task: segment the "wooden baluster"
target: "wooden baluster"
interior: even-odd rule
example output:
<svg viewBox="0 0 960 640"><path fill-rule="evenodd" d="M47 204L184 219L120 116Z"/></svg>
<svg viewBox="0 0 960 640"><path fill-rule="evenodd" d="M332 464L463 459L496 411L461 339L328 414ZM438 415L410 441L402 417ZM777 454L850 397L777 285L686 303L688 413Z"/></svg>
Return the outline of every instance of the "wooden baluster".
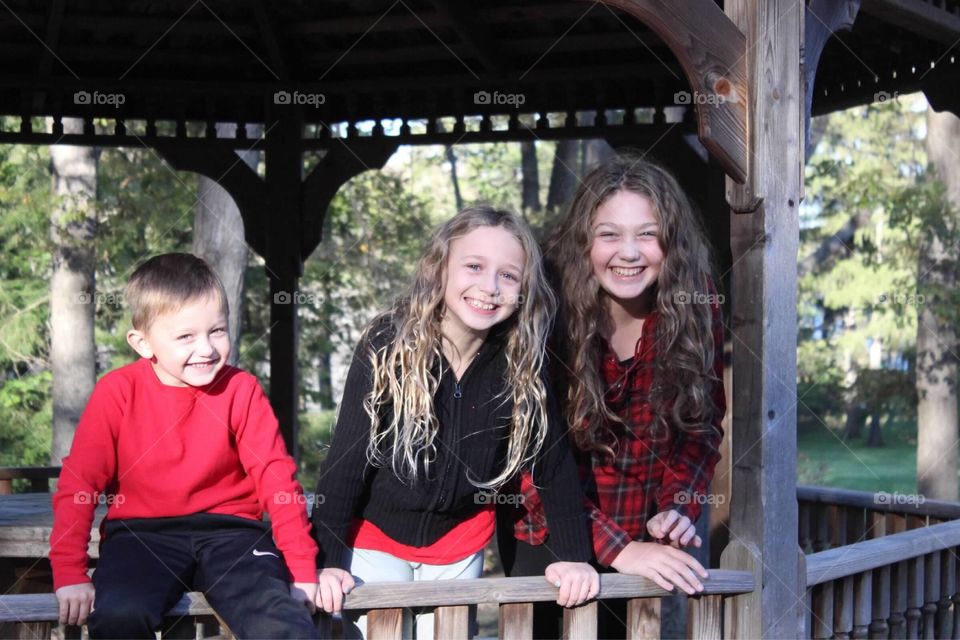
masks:
<svg viewBox="0 0 960 640"><path fill-rule="evenodd" d="M801 637L808 638L812 638L814 631L814 602L813 589L808 587L804 599L804 626L802 630Z"/></svg>
<svg viewBox="0 0 960 640"><path fill-rule="evenodd" d="M824 639L833 637L834 601L834 582L828 582L823 584L818 585L813 588L813 620L810 637L816 639Z"/></svg>
<svg viewBox="0 0 960 640"><path fill-rule="evenodd" d="M458 606L444 606L435 608L434 629L434 640L466 640L469 636L469 605L460 605Z"/></svg>
<svg viewBox="0 0 960 640"><path fill-rule="evenodd" d="M811 553L812 549L811 514L811 505L807 502L799 502L798 523L799 523L798 538L798 542L803 553Z"/></svg>
<svg viewBox="0 0 960 640"><path fill-rule="evenodd" d="M866 524L866 509L858 507L849 508L846 509L846 544L851 544L865 540Z"/></svg>
<svg viewBox="0 0 960 640"><path fill-rule="evenodd" d="M940 559L940 598L937 603L937 610L935 626L935 635L939 638L951 637L951 617L950 613L951 597L954 593L955 577L955 563L952 549L947 549L939 553Z"/></svg>
<svg viewBox="0 0 960 640"><path fill-rule="evenodd" d="M953 605L952 626L952 637L956 639L960 640L960 588L958 588L957 580L960 580L960 555L960 548L954 548L950 554L953 569L952 580L950 586L951 600Z"/></svg>
<svg viewBox="0 0 960 640"><path fill-rule="evenodd" d="M819 504L815 504L813 514L816 528L813 543L813 547L814 553L828 549L830 544L830 511L827 505Z"/></svg>
<svg viewBox="0 0 960 640"><path fill-rule="evenodd" d="M940 636L935 635L935 624L938 607L937 606L940 599L940 551L924 555L924 595L923 618L923 637L932 640Z"/></svg>
<svg viewBox="0 0 960 640"><path fill-rule="evenodd" d="M720 640L722 636L722 612L723 604L721 595L708 595L688 599L688 613L687 638L701 640Z"/></svg>
<svg viewBox="0 0 960 640"><path fill-rule="evenodd" d="M891 569L891 601L890 608L891 612L889 620L890 639L900 639L906 637L906 621L905 614L907 606L908 576L907 561L902 561L893 565ZM906 517L901 514L888 513L887 518L887 529L889 534L895 534L906 530Z"/></svg>
<svg viewBox="0 0 960 640"><path fill-rule="evenodd" d="M871 612L872 601L873 571L868 571L854 576L854 613L852 638L863 639L868 638L868 632L872 617Z"/></svg>
<svg viewBox="0 0 960 640"><path fill-rule="evenodd" d="M661 636L661 598L637 598L627 601L627 640L658 640Z"/></svg>
<svg viewBox="0 0 960 640"><path fill-rule="evenodd" d="M499 630L498 637L504 640L526 640L533 637L533 603L511 603L499 605Z"/></svg>
<svg viewBox="0 0 960 640"><path fill-rule="evenodd" d="M848 544L847 535L847 518L848 512L846 508L838 505L830 505L829 509L830 513L830 535L831 549Z"/></svg>
<svg viewBox="0 0 960 640"><path fill-rule="evenodd" d="M593 601L589 603L572 609L565 608L563 614L563 632L562 636L563 640L579 640L585 638L597 638L597 601Z"/></svg>
<svg viewBox="0 0 960 640"><path fill-rule="evenodd" d="M846 577L835 581L834 631L833 637L839 640L846 640L850 638L850 634L853 626L854 592L854 587L853 576Z"/></svg>
<svg viewBox="0 0 960 640"><path fill-rule="evenodd" d="M890 615L891 580L892 574L890 565L886 565L873 571L872 602L872 621L869 627L869 637L876 639L887 639L889 632L888 619ZM887 536L887 517L885 513L875 511L871 511L868 516L870 524L867 534L869 538L876 539Z"/></svg>
<svg viewBox="0 0 960 640"><path fill-rule="evenodd" d="M368 640L401 640L403 631L403 609L374 609L369 612L367 618L367 636Z"/></svg>
<svg viewBox="0 0 960 640"><path fill-rule="evenodd" d="M907 638L914 639L920 637L922 618L924 579L924 557L919 557L907 560L908 570L907 610L905 614L907 630ZM916 529L924 526L925 522L917 516L907 515L907 529Z"/></svg>

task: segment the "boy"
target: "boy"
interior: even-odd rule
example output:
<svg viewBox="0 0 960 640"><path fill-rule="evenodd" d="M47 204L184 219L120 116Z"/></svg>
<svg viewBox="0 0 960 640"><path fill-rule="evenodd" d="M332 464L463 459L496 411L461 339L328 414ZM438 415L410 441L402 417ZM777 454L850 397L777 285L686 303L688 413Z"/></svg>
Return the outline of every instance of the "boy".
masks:
<svg viewBox="0 0 960 640"><path fill-rule="evenodd" d="M190 254L174 253L153 257L136 270L125 289L134 324L126 339L142 359L107 374L98 382L79 423L69 456L65 458L53 502L54 518L50 555L62 623L83 624L87 617L91 637L154 637L166 611L189 589L200 590L238 638L318 638L310 613L316 594L316 553L293 460L287 455L274 414L254 376L226 364L230 349L227 300L219 279L204 261ZM109 505L101 530L100 558L91 583L87 575L87 546L96 504L102 500ZM273 529L261 520L264 509L269 514Z"/></svg>

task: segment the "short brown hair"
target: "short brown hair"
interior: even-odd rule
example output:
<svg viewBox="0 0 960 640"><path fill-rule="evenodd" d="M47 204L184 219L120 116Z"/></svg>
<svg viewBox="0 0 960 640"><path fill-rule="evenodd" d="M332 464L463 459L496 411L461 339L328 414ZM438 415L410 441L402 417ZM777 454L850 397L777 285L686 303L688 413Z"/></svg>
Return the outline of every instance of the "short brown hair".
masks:
<svg viewBox="0 0 960 640"><path fill-rule="evenodd" d="M178 311L190 301L212 295L219 299L225 313L229 313L227 297L221 281L213 270L203 259L188 253L167 253L150 258L137 268L126 285L125 294L131 312L133 328L145 331L159 315Z"/></svg>

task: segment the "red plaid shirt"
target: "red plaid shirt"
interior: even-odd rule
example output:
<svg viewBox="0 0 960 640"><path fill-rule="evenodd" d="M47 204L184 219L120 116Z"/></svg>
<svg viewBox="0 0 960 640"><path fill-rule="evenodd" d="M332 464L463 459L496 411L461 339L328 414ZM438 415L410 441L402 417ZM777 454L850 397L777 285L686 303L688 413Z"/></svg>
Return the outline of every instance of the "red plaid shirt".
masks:
<svg viewBox="0 0 960 640"><path fill-rule="evenodd" d="M645 522L658 512L673 509L695 521L698 516L720 454L718 450L722 436L721 422L726 406L723 384L723 324L719 307L712 304L715 351L714 372L718 382L713 386L712 396L717 409L710 431L702 434L672 433L656 440L648 433L654 415L649 399L657 354L656 343L657 312L647 317L633 358L623 364L605 342L601 372L608 389L606 399L609 406L627 425L612 425L619 441L614 460L600 454L577 453L586 497L585 505L591 519L595 555L600 565L609 566L626 545L633 540L648 539ZM532 545L542 545L548 534L542 503L528 473L520 478L525 507L515 525L515 537Z"/></svg>

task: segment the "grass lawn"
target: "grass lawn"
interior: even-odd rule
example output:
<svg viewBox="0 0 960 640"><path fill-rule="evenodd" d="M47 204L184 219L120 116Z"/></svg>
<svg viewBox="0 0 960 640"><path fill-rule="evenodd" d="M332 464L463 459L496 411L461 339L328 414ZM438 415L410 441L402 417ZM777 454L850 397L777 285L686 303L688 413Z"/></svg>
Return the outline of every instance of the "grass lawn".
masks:
<svg viewBox="0 0 960 640"><path fill-rule="evenodd" d="M875 492L881 491L911 494L916 493L916 423L897 421L882 423L883 447L866 447L867 428L860 439L842 442L840 429L828 427L818 420L798 428L798 484L819 485Z"/></svg>

